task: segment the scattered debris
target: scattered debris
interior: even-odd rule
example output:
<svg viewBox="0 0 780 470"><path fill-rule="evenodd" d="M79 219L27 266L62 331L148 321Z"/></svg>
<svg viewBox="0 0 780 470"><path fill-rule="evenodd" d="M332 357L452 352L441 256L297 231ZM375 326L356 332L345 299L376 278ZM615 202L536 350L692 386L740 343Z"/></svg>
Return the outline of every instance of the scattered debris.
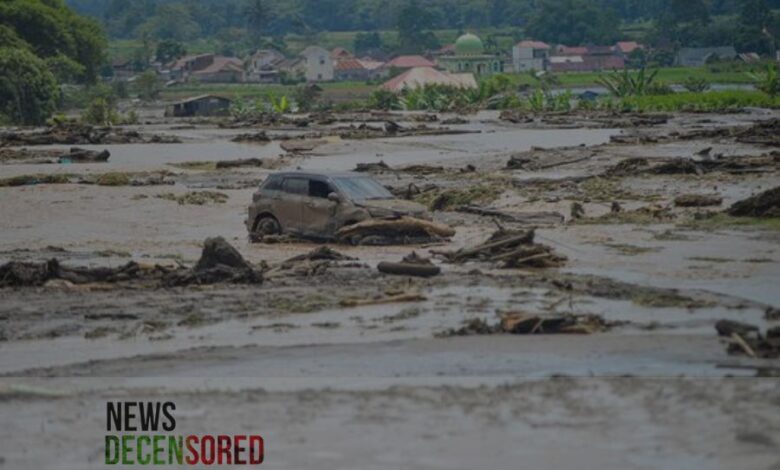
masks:
<svg viewBox="0 0 780 470"><path fill-rule="evenodd" d="M143 135L136 131L112 127L95 127L88 125L72 123L58 125L37 131L27 132L7 132L0 135L0 146L26 146L62 144L66 145L150 143L164 144L171 143L181 143L179 137L163 135Z"/></svg>
<svg viewBox="0 0 780 470"><path fill-rule="evenodd" d="M150 266L129 262L117 268L101 267L71 267L63 265L56 259L40 263L12 261L0 266L0 287L41 287L54 280L66 281L65 286L102 283L107 284L126 283L134 281L151 283L167 287L197 284L210 284L222 282L255 284L262 282L262 274L245 261L237 251L221 237L206 240L201 258L195 268L170 268L158 265Z"/></svg>
<svg viewBox="0 0 780 470"><path fill-rule="evenodd" d="M265 131L261 131L256 133L240 134L230 140L234 142L244 143L248 143L265 144L270 142L271 140Z"/></svg>
<svg viewBox="0 0 780 470"><path fill-rule="evenodd" d="M565 219L563 215L557 212L530 212L526 213L501 211L493 208L464 205L456 208L457 212L469 213L494 218L503 221L527 225L551 225L563 223Z"/></svg>
<svg viewBox="0 0 780 470"><path fill-rule="evenodd" d="M581 315L569 314L557 315L541 315L524 313L508 312L499 315L501 321L492 325L483 319L477 318L465 321L461 328L448 330L435 336L440 337L503 334L528 335L563 334L590 334L607 331L620 323L614 322L608 322L598 315L593 314Z"/></svg>
<svg viewBox="0 0 780 470"><path fill-rule="evenodd" d="M353 171L358 172L381 173L391 170L390 166L385 163L385 162L381 160L377 163L358 163Z"/></svg>
<svg viewBox="0 0 780 470"><path fill-rule="evenodd" d="M563 266L566 260L565 256L557 255L551 247L542 244L534 243L535 230L521 231L499 229L485 242L474 247L466 248L453 252L434 252L449 262L459 264L471 261L499 262L502 268L546 268Z"/></svg>
<svg viewBox="0 0 780 470"><path fill-rule="evenodd" d="M406 302L418 302L428 300L425 296L419 293L402 293L404 294L390 295L384 295L370 299L345 299L340 302L340 305L344 307L355 307L362 306L386 304Z"/></svg>
<svg viewBox="0 0 780 470"><path fill-rule="evenodd" d="M355 261L355 258L342 254L328 247L324 246L315 249L308 253L296 256L288 259L275 268L266 273L266 277L286 276L290 275L295 276L302 276L309 277L322 274L335 262L344 261Z"/></svg>
<svg viewBox="0 0 780 470"><path fill-rule="evenodd" d="M767 331L765 336L762 335L759 328L753 325L729 320L721 320L716 323L715 327L719 336L726 337L730 340L728 345L727 352L733 355L746 355L752 358L776 358L780 357L780 327L771 328Z"/></svg>
<svg viewBox="0 0 780 470"><path fill-rule="evenodd" d="M575 220L580 219L585 217L585 210L583 204L576 202L572 202L571 207L570 213L570 217Z"/></svg>
<svg viewBox="0 0 780 470"><path fill-rule="evenodd" d="M440 274L441 268L433 264L429 258L421 258L416 252L412 252L411 254L403 258L401 262L381 262L377 265L379 271L386 274L414 276L419 277L431 277Z"/></svg>
<svg viewBox="0 0 780 470"><path fill-rule="evenodd" d="M327 141L320 139L290 139L282 142L280 145L282 149L289 153L298 154L309 152L313 151L316 148L327 143Z"/></svg>
<svg viewBox="0 0 780 470"><path fill-rule="evenodd" d="M723 200L722 196L716 195L686 194L678 196L673 200L676 207L701 207L718 206L722 204Z"/></svg>
<svg viewBox="0 0 780 470"><path fill-rule="evenodd" d="M161 199L173 201L177 202L180 205L198 205L200 206L210 204L223 204L227 202L229 198L228 195L220 192L210 191L191 191L183 194L165 193L156 195L155 197Z"/></svg>
<svg viewBox="0 0 780 470"><path fill-rule="evenodd" d="M231 168L252 167L260 167L264 166L263 160L256 158L251 158L247 159L231 160L216 161L216 169L227 169Z"/></svg>
<svg viewBox="0 0 780 470"><path fill-rule="evenodd" d="M733 204L728 211L728 215L737 216L768 217L780 217L780 186L763 192L759 194Z"/></svg>

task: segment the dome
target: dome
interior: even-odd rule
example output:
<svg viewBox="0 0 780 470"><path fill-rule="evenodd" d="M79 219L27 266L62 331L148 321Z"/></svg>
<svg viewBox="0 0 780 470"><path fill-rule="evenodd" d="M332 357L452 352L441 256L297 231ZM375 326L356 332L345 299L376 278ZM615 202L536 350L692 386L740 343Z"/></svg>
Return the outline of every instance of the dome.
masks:
<svg viewBox="0 0 780 470"><path fill-rule="evenodd" d="M457 55L479 55L483 54L484 50L483 44L479 37L473 34L467 33L458 38L455 44L455 50Z"/></svg>

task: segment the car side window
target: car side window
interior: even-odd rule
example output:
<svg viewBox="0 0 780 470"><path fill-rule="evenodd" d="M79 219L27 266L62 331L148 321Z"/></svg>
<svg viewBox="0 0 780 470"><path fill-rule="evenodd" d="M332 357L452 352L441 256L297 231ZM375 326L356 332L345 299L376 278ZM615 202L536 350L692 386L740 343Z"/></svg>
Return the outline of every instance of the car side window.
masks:
<svg viewBox="0 0 780 470"><path fill-rule="evenodd" d="M304 195L308 195L309 191L309 180L302 178L286 178L283 183L282 187L284 191L291 194Z"/></svg>
<svg viewBox="0 0 780 470"><path fill-rule="evenodd" d="M263 189L271 191L277 191L282 189L282 182L281 178L275 177L270 177L266 183L264 184Z"/></svg>
<svg viewBox="0 0 780 470"><path fill-rule="evenodd" d="M321 198L327 198L330 193L334 192L330 185L324 181L314 180L310 180L309 183L308 194L310 197Z"/></svg>

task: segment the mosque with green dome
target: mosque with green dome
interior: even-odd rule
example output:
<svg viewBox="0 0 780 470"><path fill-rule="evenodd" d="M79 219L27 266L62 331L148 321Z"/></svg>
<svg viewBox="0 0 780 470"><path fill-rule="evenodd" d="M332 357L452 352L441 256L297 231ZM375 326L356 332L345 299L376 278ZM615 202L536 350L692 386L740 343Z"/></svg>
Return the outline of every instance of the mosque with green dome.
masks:
<svg viewBox="0 0 780 470"><path fill-rule="evenodd" d="M476 75L489 75L502 72L503 67L501 59L497 56L485 53L483 44L480 38L473 34L468 33L459 37L456 42L454 48L454 55L440 56L438 60L439 65L451 73L472 73Z"/></svg>

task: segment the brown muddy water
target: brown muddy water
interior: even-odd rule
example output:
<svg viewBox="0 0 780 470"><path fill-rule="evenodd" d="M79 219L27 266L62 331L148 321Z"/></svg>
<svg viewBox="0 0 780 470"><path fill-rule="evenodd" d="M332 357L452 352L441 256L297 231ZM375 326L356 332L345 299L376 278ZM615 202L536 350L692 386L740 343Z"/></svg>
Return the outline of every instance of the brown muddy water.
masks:
<svg viewBox="0 0 780 470"><path fill-rule="evenodd" d="M223 236L251 263L268 265L263 285L166 288L132 285L0 287L0 468L70 469L103 468L106 400L174 400L181 434L258 432L266 438L266 467L283 469L448 468L778 468L780 464L780 360L729 354L713 325L723 319L749 323L764 332L779 325L770 312L780 308L780 237L775 219L742 221L706 215L778 184L777 167L687 175L634 174L605 177L608 168L630 157L698 159L701 149L733 157L768 155L776 149L727 137L676 139L670 133L740 125L777 117L776 113L759 111L724 115L673 115L667 123L647 128L553 128L540 122L523 125L500 121L496 112L481 113L455 128L482 131L477 134L350 140L329 137L309 154L287 156L277 140L263 145L231 143L232 136L260 129L223 129L207 125L184 128L173 122L137 127L142 132L177 135L184 143L80 146L112 152L108 164L0 164L0 178L49 173L74 175L70 183L0 187L0 262L57 259L69 265L117 267L131 261L171 266L195 264L206 237ZM411 184L437 192L473 190L467 203L515 214L556 210L567 220L538 227L537 239L568 259L561 268L505 270L486 262L446 264L434 252L472 246L485 240L499 224L517 229L529 226L457 211L456 205L434 212L435 220L457 228L453 240L432 246L328 246L357 259L313 273L279 270L280 262L318 247L313 243L250 244L243 223L253 190L274 169L343 170L381 160L395 169L375 175L383 184L400 190ZM506 311L537 315L597 315L611 326L605 331L579 335L452 335L468 320L496 324ZM442 275L426 280L382 275L375 268L380 261L397 261L414 250L442 267ZM76 183L79 179L111 172L165 173L165 184L105 186ZM719 194L724 203L713 208L678 208L672 202L678 195ZM173 164L263 158L266 167L217 170L207 165L183 167ZM420 293L421 301L345 307L344 300L378 298L405 292ZM226 200L198 205L176 203L175 197L206 190L223 193ZM667 138L660 143L612 144L610 136L639 133ZM508 158L519 153L538 165L530 169L506 169ZM269 134L328 132L331 125L300 131L268 129ZM571 220L571 205L582 204L585 219ZM655 210L659 218L637 217L632 210ZM544 163L562 159L559 151L575 159L547 168ZM429 165L425 171L398 171L408 165ZM609 215L614 201L620 203L621 216Z"/></svg>

